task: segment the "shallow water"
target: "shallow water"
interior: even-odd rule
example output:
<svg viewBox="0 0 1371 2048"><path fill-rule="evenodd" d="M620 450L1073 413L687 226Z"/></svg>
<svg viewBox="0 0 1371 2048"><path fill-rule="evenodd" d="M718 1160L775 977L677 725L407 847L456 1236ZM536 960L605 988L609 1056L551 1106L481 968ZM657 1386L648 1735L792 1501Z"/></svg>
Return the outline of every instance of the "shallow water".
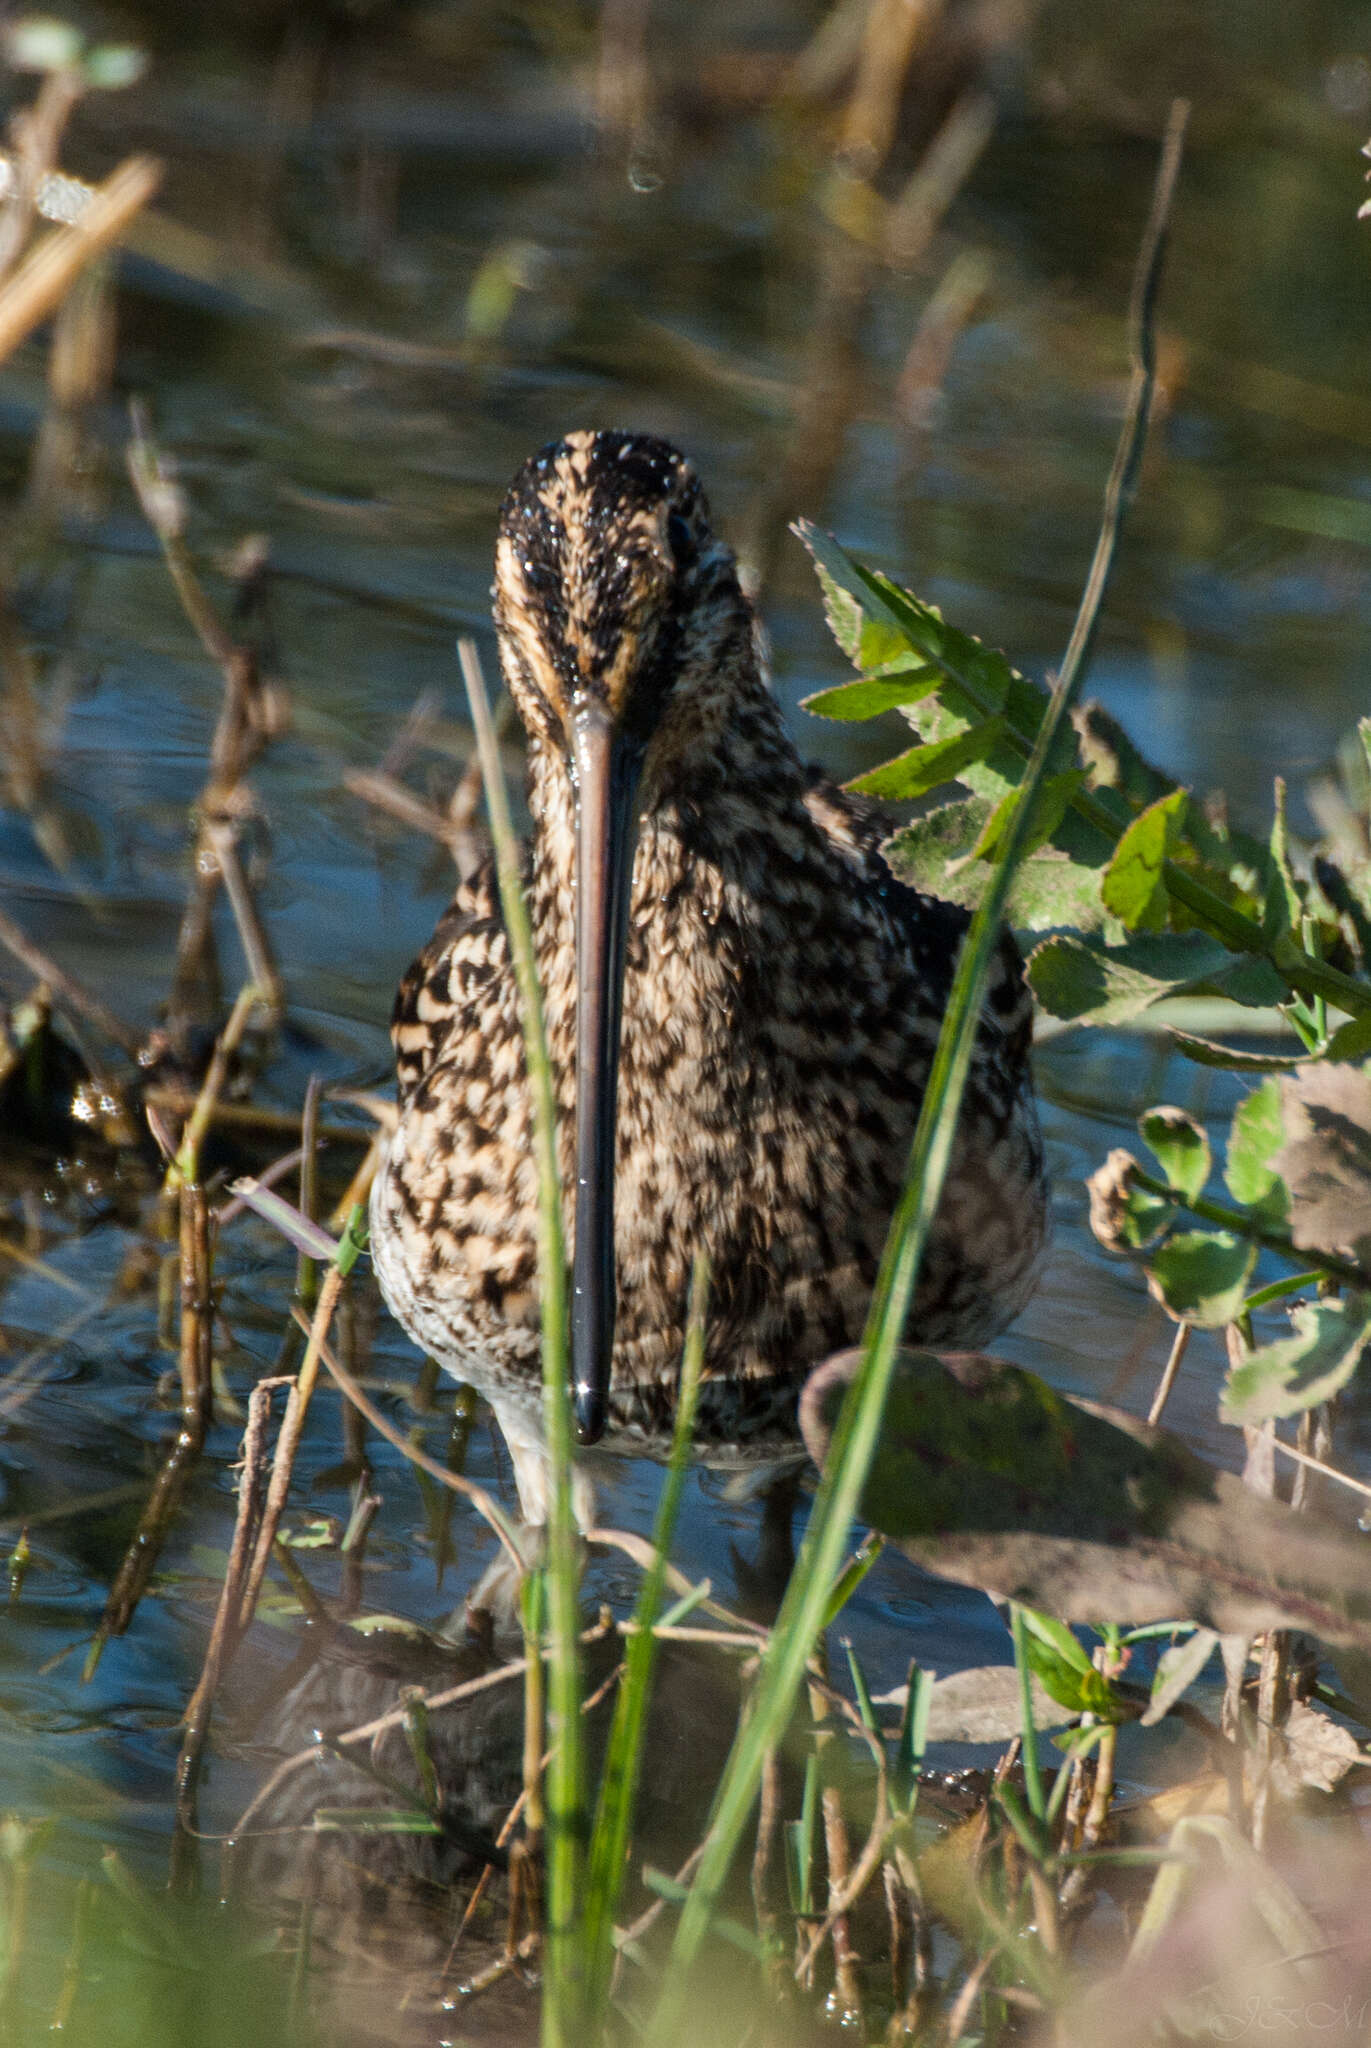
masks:
<svg viewBox="0 0 1371 2048"><path fill-rule="evenodd" d="M418 695L436 693L465 743L452 639L472 630L491 654L487 596L496 503L528 450L575 425L632 425L676 437L698 461L723 527L772 563L762 598L786 704L841 676L802 553L759 509L782 464L831 235L820 210L829 161L821 127L748 102L747 79L802 43L809 15L778 3L737 29L728 10L653 12L657 99L650 138L589 147L595 39L571 15L432 8L314 44L264 20L217 45L184 46L161 14L133 12L155 57L146 84L80 111L67 159L93 174L136 145L168 159L160 212L206 237L195 256L146 223L121 267L116 388L90 423L80 491L45 513L25 481L44 400L42 344L0 369L0 450L15 612L51 719L39 805L0 810L0 898L35 938L135 1023L150 1022L167 987L186 884L186 808L201 785L222 684L191 634L123 475L124 399L142 395L188 495L195 556L210 566L248 532L270 537L272 635L295 724L254 769L263 911L288 982L291 1021L266 1075L265 1096L295 1106L306 1083L388 1086L385 1022L396 976L428 933L450 885L445 861L343 788L343 769L376 764ZM1038 673L1060 655L1088 558L1122 401L1124 301L1168 92L1188 90L1197 104L1161 317L1166 398L1099 642L1092 687L1160 763L1264 826L1273 771L1300 793L1360 712L1371 579L1369 536L1371 224L1355 222L1371 88L1354 9L1316 0L1283 10L1231 7L1222 26L1160 4L1108 10L1088 32L1074 9L1049 8L995 61L1000 123L940 234L909 273L880 272L862 334L854 415L827 490L791 502ZM75 1673L170 1420L153 1396L168 1367L147 1294L116 1289L137 1235L105 1179L30 1164L7 1178L8 1236L42 1253L42 1271L0 1261L5 1364L47 1345L44 1384L2 1425L0 1512L10 1533L27 1519L35 1557L0 1653L0 1805L65 1810L85 1839L161 1848L178 1717L196 1675L216 1560L230 1528L237 1424L216 1424L154 1592L84 1690ZM1239 1091L1166 1055L1159 1038L1068 1035L1043 1045L1040 1069L1059 1220L1056 1252L1038 1298L999 1348L1065 1387L1145 1408L1169 1338L1135 1277L1105 1261L1086 1231L1081 1181L1151 1100L1221 1109ZM885 1559L849 1613L874 1688L898 1683L912 1655L939 1670L1009 1657L991 1606ZM458 1508L440 1569L430 1508L405 1462L381 1444L374 1461L385 1508L368 1556L366 1601L428 1619L451 1608L488 1558L485 1532ZM276 1357L294 1263L265 1227L241 1223L222 1250L228 1380L240 1392ZM923 417L899 419L891 395L929 294L968 253L984 260L985 284ZM682 1565L731 1595L758 1516L706 1475L692 1481L678 1545ZM1208 1453L1233 1462L1236 1442L1215 1423L1218 1348L1197 1339L1168 1418ZM347 1514L331 1396L296 1473L319 1484L296 1513ZM899 723L846 735L795 714L803 745L849 772L904 744ZM658 1474L627 1465L602 1503L604 1521L647 1528ZM404 1387L419 1361L384 1313L375 1326L373 1372ZM489 1428L477 1422L465 1469L510 1492ZM632 1573L597 1564L590 1596L626 1596ZM289 65L307 76L321 47L316 94L289 108ZM1343 1453L1366 1451L1366 1414L1352 1402ZM0 991L20 994L26 977L0 957ZM270 160L262 108L285 106ZM43 1518L113 1488L108 1506ZM241 971L225 928L225 984Z"/></svg>

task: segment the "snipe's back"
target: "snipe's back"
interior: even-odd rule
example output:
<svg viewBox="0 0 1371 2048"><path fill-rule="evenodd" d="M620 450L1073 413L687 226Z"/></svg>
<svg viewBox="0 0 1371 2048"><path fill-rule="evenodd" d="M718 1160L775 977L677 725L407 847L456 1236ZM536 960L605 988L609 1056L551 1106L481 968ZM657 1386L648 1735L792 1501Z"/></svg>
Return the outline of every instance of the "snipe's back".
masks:
<svg viewBox="0 0 1371 2048"><path fill-rule="evenodd" d="M660 1454L672 1422L692 1253L708 1251L713 1285L698 1450L714 1463L766 1457L792 1438L797 1386L823 1356L859 1338L966 922L964 912L896 882L881 856L882 817L801 765L766 684L756 620L688 462L660 440L619 433L577 433L530 459L501 509L494 611L504 675L528 734L532 839L526 873L558 1095L565 1207L577 1240L578 1380L584 1404L597 1366L606 1376L609 1445ZM372 1199L372 1256L391 1308L422 1347L493 1400L525 1486L541 1434L535 1179L517 995L492 871L465 882L398 991L394 1022L402 1112ZM1001 1329L1030 1293L1047 1231L1043 1157L1028 1068L1031 1010L1018 953L1006 934L982 1019L958 1144L911 1319L910 1336L932 1347L977 1347Z"/></svg>

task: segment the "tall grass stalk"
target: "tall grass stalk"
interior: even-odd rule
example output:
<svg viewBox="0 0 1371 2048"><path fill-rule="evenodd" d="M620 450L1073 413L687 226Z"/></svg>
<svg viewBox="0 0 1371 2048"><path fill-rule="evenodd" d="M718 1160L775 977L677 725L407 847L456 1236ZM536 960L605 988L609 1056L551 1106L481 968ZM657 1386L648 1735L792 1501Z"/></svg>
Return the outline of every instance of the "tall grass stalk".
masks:
<svg viewBox="0 0 1371 2048"><path fill-rule="evenodd" d="M649 2038L663 2046L680 2038L687 1995L687 1973L699 1951L757 1795L766 1755L781 1740L838 1570L879 1434L885 1401L920 1265L950 1160L988 973L1014 873L1027 850L1036 799L1055 742L1080 686L1125 509L1140 466L1154 382L1152 314L1185 123L1185 110L1178 102L1172 113L1136 272L1130 323L1133 365L1127 413L1108 482L1099 540L1066 655L1009 817L996 863L963 945L913 1141L905 1184L888 1237L869 1315L862 1365L843 1404L809 1526L759 1673L756 1692L720 1782L700 1863L683 1908Z"/></svg>
<svg viewBox="0 0 1371 2048"><path fill-rule="evenodd" d="M604 2019L614 1962L614 1933L637 1790L651 1686L658 1646L654 1630L660 1614L668 1561L689 1461L704 1352L709 1277L707 1258L697 1255L692 1272L687 1325L670 1459L654 1525L654 1556L641 1587L635 1611L636 1632L629 1638L605 1759L589 1853L583 1935L587 1989L588 2039L594 2040Z"/></svg>
<svg viewBox="0 0 1371 2048"><path fill-rule="evenodd" d="M556 1105L531 928L522 889L520 852L512 824L484 680L474 642L463 638L457 646L480 757L505 927L519 988L537 1165L544 1421L552 1483L545 1570L549 1632L546 1941L542 2026L543 2048L585 2048L585 1968L579 1925L584 1893L586 1803L579 1634L579 1536L572 1502L573 1434L570 1408L567 1273L557 1149Z"/></svg>

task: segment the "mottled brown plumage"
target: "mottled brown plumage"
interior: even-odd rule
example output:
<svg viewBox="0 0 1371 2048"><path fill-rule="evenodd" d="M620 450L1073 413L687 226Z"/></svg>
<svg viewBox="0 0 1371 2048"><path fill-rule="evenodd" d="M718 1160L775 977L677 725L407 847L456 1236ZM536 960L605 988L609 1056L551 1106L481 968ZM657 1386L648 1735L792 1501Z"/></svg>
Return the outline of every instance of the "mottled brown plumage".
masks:
<svg viewBox="0 0 1371 2048"><path fill-rule="evenodd" d="M496 622L505 677L527 730L533 835L526 876L561 1118L559 1135L569 1229L576 1213L578 787L589 802L576 720L593 714L638 764L638 822L627 916L612 1237L617 1294L608 1412L609 1447L660 1454L671 1429L692 1253L709 1253L713 1290L697 1447L713 1463L765 1459L793 1446L797 1389L819 1359L859 1337L951 981L965 913L897 883L880 855L880 814L802 767L767 687L755 619L688 463L660 441L619 434L577 434L532 459L515 480L502 512L496 562ZM404 1326L444 1367L489 1395L512 1446L526 1510L539 1518L540 1377L534 1164L517 997L493 874L488 866L464 885L400 987L394 1018L401 1114L372 1198L372 1249L382 1288ZM1028 1071L1031 1013L1018 953L1006 935L980 1028L959 1140L910 1322L911 1337L928 1347L977 1347L1003 1327L1030 1293L1047 1229L1042 1154Z"/></svg>

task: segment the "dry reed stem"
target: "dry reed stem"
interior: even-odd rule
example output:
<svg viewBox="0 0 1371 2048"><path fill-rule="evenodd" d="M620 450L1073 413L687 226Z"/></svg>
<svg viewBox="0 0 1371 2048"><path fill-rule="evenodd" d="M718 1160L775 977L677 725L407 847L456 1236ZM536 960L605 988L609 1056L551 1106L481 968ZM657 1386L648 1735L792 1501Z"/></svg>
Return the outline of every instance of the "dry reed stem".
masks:
<svg viewBox="0 0 1371 2048"><path fill-rule="evenodd" d="M809 1946L796 1965L794 1973L797 1983L808 1982L823 1945L831 1932L836 1937L848 1914L873 1880L885 1859L893 1824L882 1789L867 1840L855 1865L845 1870L841 1885L836 1885L833 1869L829 1872L830 1894L827 1912L811 1937ZM854 1969L858 1959L849 1947L848 1964Z"/></svg>
<svg viewBox="0 0 1371 2048"><path fill-rule="evenodd" d="M179 1361L181 1387L180 1428L159 1472L133 1538L114 1579L82 1675L86 1681L92 1676L107 1640L126 1631L152 1573L188 1476L202 1450L211 1410L212 1291L209 1224L204 1192L197 1182L180 1183L179 1267L181 1311Z"/></svg>
<svg viewBox="0 0 1371 2048"><path fill-rule="evenodd" d="M994 94L973 87L958 100L931 141L917 169L887 213L885 231L885 259L894 269L913 270L924 256L950 206L973 171L993 132L997 111Z"/></svg>
<svg viewBox="0 0 1371 2048"><path fill-rule="evenodd" d="M347 1277L337 1264L330 1266L320 1286L318 1300L309 1324L306 1347L278 1434L267 1493L240 1604L238 1626L241 1632L249 1627L273 1551L276 1534L290 1486L294 1463L317 1376L321 1349Z"/></svg>
<svg viewBox="0 0 1371 2048"><path fill-rule="evenodd" d="M1310 1471L1353 1491L1365 1498L1371 1499L1371 1485L1333 1466L1324 1459L1274 1436L1272 1440L1273 1449L1296 1462L1302 1471Z"/></svg>
<svg viewBox="0 0 1371 2048"><path fill-rule="evenodd" d="M828 1909L820 1931L832 1937L835 1974L834 1995L840 2007L843 2024L861 2024L863 2008L860 1978L843 1902L850 1877L850 1850L840 1790L832 1783L822 1782L820 1798L828 1889ZM830 1718L825 1648L821 1639L813 1656L814 1676L825 1683L809 1686L809 1704L814 1727L814 1749L823 1781L825 1755L833 1746L835 1733ZM816 1937L796 1970L797 1981L807 1985L823 1939Z"/></svg>
<svg viewBox="0 0 1371 2048"><path fill-rule="evenodd" d="M193 1109L183 1129L175 1158L167 1170L164 1185L167 1192L172 1192L185 1182L198 1180L200 1150L222 1092L228 1080L231 1064L245 1033L251 1016L259 1001L259 991L251 982L239 992L227 1022L217 1038L211 1059Z"/></svg>
<svg viewBox="0 0 1371 2048"><path fill-rule="evenodd" d="M967 1977L956 2000L948 2013L943 2031L948 2042L954 2044L960 2041L985 1978L997 1955L997 1950L991 1949L982 1954Z"/></svg>
<svg viewBox="0 0 1371 2048"><path fill-rule="evenodd" d="M52 313L86 263L118 240L136 214L147 204L161 180L161 167L152 159L136 156L128 159L96 190L77 223L49 231L27 255L0 289L0 363L4 362L24 339Z"/></svg>
<svg viewBox="0 0 1371 2048"><path fill-rule="evenodd" d="M320 1338L317 1354L349 1402L364 1416L369 1424L411 1462L470 1503L494 1531L520 1574L526 1567L513 1524L487 1491L460 1473L453 1472L408 1440L369 1398L357 1380L337 1358L324 1337ZM307 1331L312 1327L298 1309L291 1310L297 1325Z"/></svg>
<svg viewBox="0 0 1371 2048"><path fill-rule="evenodd" d="M208 1121L209 1127L222 1126L256 1131L267 1135L298 1136L301 1130L301 1117L295 1113L257 1104L216 1101L210 1107ZM199 1097L197 1091L173 1082L159 1082L143 1091L142 1100L147 1107L167 1110L184 1117L193 1110ZM346 1144L365 1147L372 1143L374 1132L359 1126L336 1123L320 1123L318 1137L323 1145ZM267 1177L262 1175L263 1184L269 1184Z"/></svg>
<svg viewBox="0 0 1371 2048"><path fill-rule="evenodd" d="M941 0L879 0L866 17L855 80L845 110L834 183L845 190L852 231L840 226L827 236L801 382L782 459L750 515L744 554L754 565L758 586L766 582L781 535L797 504L820 504L840 461L847 430L862 400L868 374L860 337L881 261L913 262L935 232L985 144L994 110L989 96L973 90L964 95L926 145L920 165L895 208L888 208L873 184L887 160L898 124L898 112L916 55L943 11Z"/></svg>
<svg viewBox="0 0 1371 2048"><path fill-rule="evenodd" d="M47 985L55 1002L90 1023L101 1035L137 1062L145 1044L144 1038L105 1004L102 1000L59 966L4 911L0 909L0 943L32 973Z"/></svg>
<svg viewBox="0 0 1371 2048"><path fill-rule="evenodd" d="M1148 1424L1154 1427L1159 1424L1173 1388L1190 1339L1192 1325L1186 1322L1178 1322L1171 1349L1147 1417Z"/></svg>
<svg viewBox="0 0 1371 2048"><path fill-rule="evenodd" d="M619 1549L645 1571L649 1569L656 1554L652 1543L647 1539L630 1532L598 1527L584 1532L584 1541L589 1545ZM729 1625L741 1635L751 1637L758 1648L764 1647L771 1633L765 1625L736 1614L712 1597L705 1597L699 1603L700 1609ZM679 1598L692 1594L697 1590L694 1583L668 1560L666 1567L666 1584Z"/></svg>
<svg viewBox="0 0 1371 2048"><path fill-rule="evenodd" d="M260 1003L273 1023L284 1013L284 989L237 850L237 834L254 803L245 778L268 742L287 722L283 694L263 685L255 647L239 641L224 624L198 576L184 538L186 510L183 494L151 435L143 406L131 405L132 436L127 453L128 473L142 510L156 536L186 618L224 678L224 698L211 745L209 777L197 801L200 820L192 863L192 879L178 940L171 1004L172 1013L191 1009L191 992L214 973L213 901L221 880L226 888L252 980L260 991ZM253 542L240 552L238 582L245 593L259 591L266 570L263 546Z"/></svg>
<svg viewBox="0 0 1371 2048"><path fill-rule="evenodd" d="M918 320L896 383L892 407L896 422L916 441L928 432L933 420L933 402L942 389L954 348L990 284L992 269L988 258L976 251L962 251L952 260Z"/></svg>
<svg viewBox="0 0 1371 2048"><path fill-rule="evenodd" d="M438 809L394 777L379 770L345 770L342 784L353 794L411 829L445 846L462 880L471 878L489 850L477 827L476 812L480 801L481 783L478 762L473 782L471 769L465 770L455 786L446 812Z"/></svg>
<svg viewBox="0 0 1371 2048"><path fill-rule="evenodd" d="M291 1381L285 1377L260 1380L249 1395L247 1422L243 1439L237 1510L227 1566L200 1678L185 1713L186 1732L177 1766L178 1822L189 1826L194 1821L182 1810L207 1737L211 1705L221 1676L231 1661L242 1635L236 1620L249 1553L260 1520L263 1479L266 1467L266 1434L272 1392Z"/></svg>
<svg viewBox="0 0 1371 2048"><path fill-rule="evenodd" d="M9 273L24 247L39 211L39 192L51 179L59 157L63 135L70 116L85 91L84 81L78 69L65 68L46 74L33 103L17 111L9 124L13 153L5 158L5 202L0 217L0 278Z"/></svg>
<svg viewBox="0 0 1371 2048"><path fill-rule="evenodd" d="M245 957L248 979L261 993L263 1007L274 1021L285 1013L285 989L265 928L259 915L252 889L238 853L238 825L207 818L203 827L202 840L209 849L225 889Z"/></svg>
<svg viewBox="0 0 1371 2048"><path fill-rule="evenodd" d="M867 13L857 53L856 72L843 119L838 152L859 175L868 176L885 162L897 131L906 78L915 59L936 28L944 10L944 0L874 0Z"/></svg>
<svg viewBox="0 0 1371 2048"><path fill-rule="evenodd" d="M760 1786L756 1836L750 1872L750 1885L755 1921L759 1931L765 1938L774 1936L778 1919L770 1900L770 1881L781 1814L781 1788L779 1755L772 1749L764 1767Z"/></svg>

